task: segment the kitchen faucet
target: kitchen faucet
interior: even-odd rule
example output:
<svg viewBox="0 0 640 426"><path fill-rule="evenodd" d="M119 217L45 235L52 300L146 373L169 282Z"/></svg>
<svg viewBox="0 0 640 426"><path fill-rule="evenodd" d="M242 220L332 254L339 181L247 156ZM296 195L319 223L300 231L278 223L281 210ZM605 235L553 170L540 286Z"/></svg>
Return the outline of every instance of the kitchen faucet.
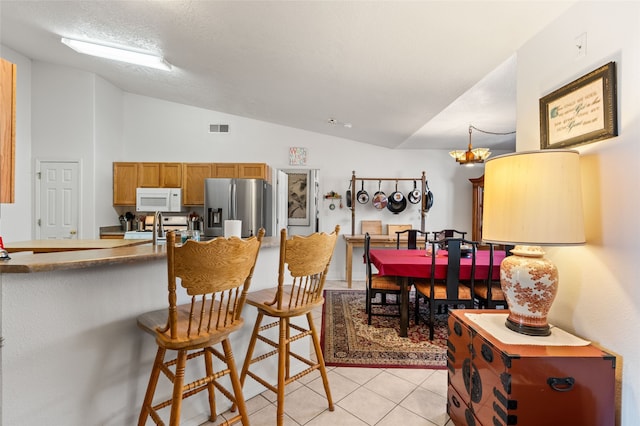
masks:
<svg viewBox="0 0 640 426"><path fill-rule="evenodd" d="M162 238L164 237L163 220L162 214L160 211L156 211L154 215L153 227L152 231L153 233L152 235L153 245L157 245L157 241L158 237Z"/></svg>

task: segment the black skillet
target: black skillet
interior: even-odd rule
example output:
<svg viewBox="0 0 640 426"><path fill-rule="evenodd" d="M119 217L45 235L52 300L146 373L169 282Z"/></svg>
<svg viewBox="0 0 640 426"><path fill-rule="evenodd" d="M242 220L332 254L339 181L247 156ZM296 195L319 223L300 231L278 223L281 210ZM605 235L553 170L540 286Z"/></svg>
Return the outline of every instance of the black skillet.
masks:
<svg viewBox="0 0 640 426"><path fill-rule="evenodd" d="M417 185L415 179L414 181L414 189L409 193L408 198L409 202L413 204L416 204L420 202L422 197L421 196L421 191L417 189Z"/></svg>
<svg viewBox="0 0 640 426"><path fill-rule="evenodd" d="M362 181L362 185L361 190L357 192L357 199L360 204L364 204L368 203L369 199L369 195L365 189L364 188L364 181Z"/></svg>
<svg viewBox="0 0 640 426"><path fill-rule="evenodd" d="M393 213L397 214L405 210L407 204L407 200L405 196L400 192L399 192L397 188L398 183L396 180L396 190L388 198L387 209Z"/></svg>
<svg viewBox="0 0 640 426"><path fill-rule="evenodd" d="M433 195L428 186L428 182L426 182L426 187L427 191L425 194L424 201L423 199L424 205L424 210L425 212L429 212L429 211L433 205L434 199Z"/></svg>

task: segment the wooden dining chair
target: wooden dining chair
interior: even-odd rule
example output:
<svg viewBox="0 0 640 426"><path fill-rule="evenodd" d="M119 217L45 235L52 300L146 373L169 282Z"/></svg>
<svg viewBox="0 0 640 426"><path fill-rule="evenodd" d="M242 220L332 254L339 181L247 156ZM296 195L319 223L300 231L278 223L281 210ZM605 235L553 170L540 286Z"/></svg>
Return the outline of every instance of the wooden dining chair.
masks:
<svg viewBox="0 0 640 426"><path fill-rule="evenodd" d="M390 276L384 276L373 272L373 266L370 257L370 235L366 232L364 246L364 254L366 270L366 284L365 311L367 314L367 323L371 325L372 316L387 316L400 317L400 301L401 287L396 277ZM391 303L391 305L396 305L398 309L397 312L389 313L383 311L373 310L372 306L384 306L388 305L386 297L388 294L395 295L395 303ZM379 294L380 296L380 302L376 301Z"/></svg>
<svg viewBox="0 0 640 426"><path fill-rule="evenodd" d="M159 413L160 409L170 406L169 425L179 425L182 400L203 391L207 390L211 422L217 417L214 389L216 389L238 407L238 415L223 424L231 424L241 420L243 425L249 425L243 394L229 339L230 335L244 326L241 314L265 231L260 228L258 235L244 240L236 237L220 238L205 242L190 240L183 244L173 231L169 232L166 239L168 275L168 308L142 314L137 319L138 326L155 337L158 348L138 422L139 426L145 425L149 415L156 425L164 423ZM194 361L203 356L205 375L189 383L184 384L187 361ZM171 398L153 403L156 386L161 373L174 385ZM189 303L177 305L177 288L179 282L191 299ZM213 356L225 364L223 368L214 371ZM176 352L175 358L164 360L167 350ZM232 391L226 387L224 377L229 377ZM216 347L219 343L222 347L222 352Z"/></svg>
<svg viewBox="0 0 640 426"><path fill-rule="evenodd" d="M340 227L336 226L332 233L315 233L308 236L294 236L288 240L286 229L281 230L278 286L247 294L247 304L257 307L258 313L239 380L244 385L247 375L277 394L277 412L276 425L282 426L284 417L285 386L316 370L320 372L330 411L334 410L328 379L318 335L313 321L312 310L324 304L323 289L327 273L336 243ZM277 356L277 384L272 384L265 376L260 376L252 366L268 359L272 356ZM306 336L310 336L315 350L316 361L293 351L292 343ZM254 358L254 352L258 339L273 348L272 352L262 353ZM291 366L292 357L304 364L306 369L299 372L292 371ZM290 320L302 316L306 316L308 328L295 324ZM275 319L267 324L262 324L266 316ZM278 335L276 339L270 329L277 327ZM285 286L285 280L292 283Z"/></svg>
<svg viewBox="0 0 640 426"><path fill-rule="evenodd" d="M499 277L497 280L493 279L493 275L492 270L495 265L494 263L495 245L492 243L486 243L489 247L489 272L487 278L479 282L477 282L474 288L474 294L475 298L478 302L478 308L493 309L499 308L506 309L507 307L506 299L502 290ZM500 246L502 250L505 250L505 256L511 255L510 250L515 246Z"/></svg>
<svg viewBox="0 0 640 426"><path fill-rule="evenodd" d="M457 238L449 238L447 242L447 266L445 279L443 283L436 275L436 253L439 242L434 240L430 241L431 247L431 264L430 279L415 280L414 285L416 292L415 308L416 324L419 320L419 300L421 295L429 304L429 339L434 340L435 311L441 306L446 307L453 306L457 308L461 306L469 309L473 308L474 302L473 298L475 283L476 257L478 242ZM464 285L460 276L460 271L463 245L470 247L471 270L469 280L463 280L469 285Z"/></svg>
<svg viewBox="0 0 640 426"><path fill-rule="evenodd" d="M447 239L452 238L460 238L465 239L467 232L465 231L460 231L453 229L445 229L438 231L433 231L433 240L438 241L441 249L445 249L446 251L447 245Z"/></svg>
<svg viewBox="0 0 640 426"><path fill-rule="evenodd" d="M401 248L402 237L406 235L406 244L405 248L410 249L416 249L420 246L425 244L428 239L429 232L425 232L420 230L414 229L408 229L400 231L396 231L396 248L399 249Z"/></svg>

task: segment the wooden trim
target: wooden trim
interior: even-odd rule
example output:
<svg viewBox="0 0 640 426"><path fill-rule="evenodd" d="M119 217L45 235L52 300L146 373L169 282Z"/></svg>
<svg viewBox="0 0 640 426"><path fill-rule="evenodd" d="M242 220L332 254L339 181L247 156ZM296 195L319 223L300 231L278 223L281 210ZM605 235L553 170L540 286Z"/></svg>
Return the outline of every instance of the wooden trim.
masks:
<svg viewBox="0 0 640 426"><path fill-rule="evenodd" d="M16 65L1 58L0 59L0 203L15 203L15 138L16 116Z"/></svg>

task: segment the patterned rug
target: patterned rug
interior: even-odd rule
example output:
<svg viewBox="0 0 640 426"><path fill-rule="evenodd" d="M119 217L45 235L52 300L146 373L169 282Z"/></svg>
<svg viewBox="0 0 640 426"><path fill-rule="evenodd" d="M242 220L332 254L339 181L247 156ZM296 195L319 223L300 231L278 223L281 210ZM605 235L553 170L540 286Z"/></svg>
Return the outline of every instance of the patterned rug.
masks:
<svg viewBox="0 0 640 426"><path fill-rule="evenodd" d="M422 322L416 327L413 312L413 299L410 308L410 318L407 338L399 337L399 317L390 317L372 316L372 326L367 325L367 316L365 312L365 290L325 290L321 339L321 343L326 366L334 366L442 369L446 368L447 328L447 315L437 315L434 340L430 342L428 338L429 332L428 326ZM381 307L376 306L374 309L398 310L395 306ZM426 316L426 307L421 302L421 315Z"/></svg>

